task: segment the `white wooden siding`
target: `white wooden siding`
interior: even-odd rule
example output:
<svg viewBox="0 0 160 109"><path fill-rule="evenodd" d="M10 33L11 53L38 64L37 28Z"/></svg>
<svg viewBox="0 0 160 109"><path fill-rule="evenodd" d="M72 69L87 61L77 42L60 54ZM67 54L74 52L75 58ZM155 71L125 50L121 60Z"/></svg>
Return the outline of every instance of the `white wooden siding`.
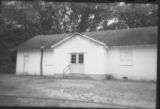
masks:
<svg viewBox="0 0 160 109"><path fill-rule="evenodd" d="M43 74L46 75L62 74L65 67L70 64L70 54L73 53L84 53L84 73L87 74L111 74L117 78L121 79L124 77L128 77L128 79L139 80L156 80L157 75L157 46L155 45L143 46L129 46L129 48L132 48L132 64L130 65L122 65L120 62L120 48L123 49L123 47L112 47L108 49L107 49L103 46L85 38L80 36L76 36L57 46L53 49L44 49L43 62ZM28 72L30 74L36 75L40 75L40 60L41 54L40 49L38 50L18 50L17 55L17 59L16 74L23 74L24 72L24 55L29 55L29 59Z"/></svg>
<svg viewBox="0 0 160 109"><path fill-rule="evenodd" d="M84 73L87 74L103 74L107 71L104 70L107 68L106 63L107 59L106 58L106 51L104 47L104 46L98 44L94 42L80 36L76 36L66 42L58 46L54 49L54 59L55 71L58 73L62 73L64 68L70 63L70 53L76 53L83 52L84 54Z"/></svg>
<svg viewBox="0 0 160 109"><path fill-rule="evenodd" d="M55 70L54 61L54 53L53 49L44 49L43 54L43 75L54 75L54 71L55 73L54 68Z"/></svg>
<svg viewBox="0 0 160 109"><path fill-rule="evenodd" d="M27 64L28 66L27 65L28 71L27 70L28 74L39 75L40 73L40 50L33 50L29 49L31 50L19 50L17 53L17 63L16 74L23 74L24 72L24 63L25 65L24 60L24 55L28 55L29 57L29 61L28 59L29 64Z"/></svg>
<svg viewBox="0 0 160 109"><path fill-rule="evenodd" d="M153 46L133 46L132 49L132 64L130 65L121 65L120 60L120 47L111 48L108 53L109 63L109 68L108 73L113 75L117 78L123 79L121 78L124 76L128 77L128 79L139 80L156 80L157 75L157 48L154 44ZM131 47L132 46L128 47L131 48ZM122 46L121 50L123 48Z"/></svg>

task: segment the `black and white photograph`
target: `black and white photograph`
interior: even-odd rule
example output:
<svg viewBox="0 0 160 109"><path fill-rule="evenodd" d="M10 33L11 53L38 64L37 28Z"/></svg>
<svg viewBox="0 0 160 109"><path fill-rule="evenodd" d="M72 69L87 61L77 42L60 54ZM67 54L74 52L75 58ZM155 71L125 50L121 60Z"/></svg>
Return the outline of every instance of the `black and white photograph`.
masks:
<svg viewBox="0 0 160 109"><path fill-rule="evenodd" d="M47 1L39 0L28 1L3 0L1 1L0 26L0 106L42 107L65 107L70 108L74 107L89 108L130 108L134 109L138 108L149 109L156 109L157 89L157 59L158 37L158 4L154 3L105 2L107 3L95 2Z"/></svg>

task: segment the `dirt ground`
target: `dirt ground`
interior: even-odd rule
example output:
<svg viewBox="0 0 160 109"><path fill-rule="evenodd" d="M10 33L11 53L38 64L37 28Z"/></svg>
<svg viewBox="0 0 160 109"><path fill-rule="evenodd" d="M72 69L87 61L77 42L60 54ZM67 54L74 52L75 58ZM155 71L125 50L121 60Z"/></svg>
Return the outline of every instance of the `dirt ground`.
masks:
<svg viewBox="0 0 160 109"><path fill-rule="evenodd" d="M88 80L66 79L55 79L50 77L28 76L3 75L0 75L0 105L8 105L12 106L16 105L21 106L45 106L72 107L127 107L132 107L151 108L155 108L156 100L156 83L154 82L142 82L130 81L110 80L100 81L92 80Z"/></svg>

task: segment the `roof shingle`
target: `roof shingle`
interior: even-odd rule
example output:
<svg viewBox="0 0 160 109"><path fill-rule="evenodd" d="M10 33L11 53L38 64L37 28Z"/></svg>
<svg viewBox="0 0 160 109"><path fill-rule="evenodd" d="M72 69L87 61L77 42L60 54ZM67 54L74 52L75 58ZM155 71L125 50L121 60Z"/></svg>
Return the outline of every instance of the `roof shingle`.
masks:
<svg viewBox="0 0 160 109"><path fill-rule="evenodd" d="M156 27L135 28L131 29L109 30L107 31L91 32L84 32L80 34L85 35L102 42L109 46L115 46L132 45L136 45L153 44L157 44L158 32L158 27L154 26ZM67 37L71 36L71 34L53 34L51 35L40 35L36 36L25 42L15 48L15 50L20 49L25 49L29 48L36 49L41 49L39 48L43 45L42 44L47 48L56 43Z"/></svg>

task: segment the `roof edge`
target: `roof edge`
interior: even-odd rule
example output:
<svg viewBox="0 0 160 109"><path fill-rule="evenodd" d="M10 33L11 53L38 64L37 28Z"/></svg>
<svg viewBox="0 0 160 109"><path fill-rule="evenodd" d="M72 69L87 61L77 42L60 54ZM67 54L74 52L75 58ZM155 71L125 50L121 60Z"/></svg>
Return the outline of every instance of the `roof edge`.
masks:
<svg viewBox="0 0 160 109"><path fill-rule="evenodd" d="M51 48L55 48L57 46L70 39L73 37L75 37L75 35L78 35L76 34L80 35L80 36L92 41L101 45L105 47L106 49L110 47L108 46L104 43L95 39L94 39L90 37L77 32L70 35L70 36L65 38L53 45L51 45Z"/></svg>

